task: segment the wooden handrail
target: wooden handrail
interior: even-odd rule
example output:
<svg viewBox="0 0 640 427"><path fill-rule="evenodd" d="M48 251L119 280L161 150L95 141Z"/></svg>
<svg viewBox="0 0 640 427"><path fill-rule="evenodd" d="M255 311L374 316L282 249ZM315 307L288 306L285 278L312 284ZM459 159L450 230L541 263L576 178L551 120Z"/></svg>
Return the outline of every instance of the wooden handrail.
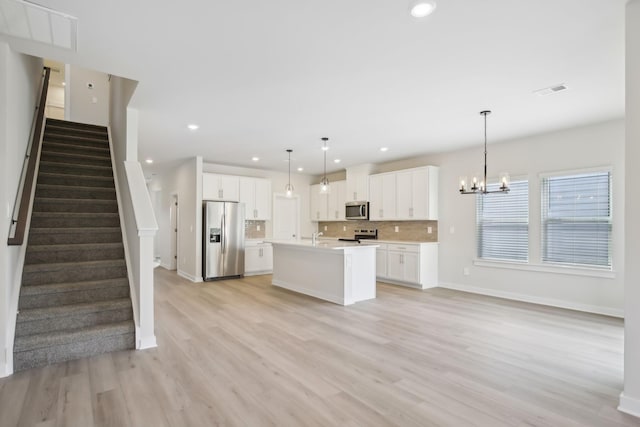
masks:
<svg viewBox="0 0 640 427"><path fill-rule="evenodd" d="M35 180L35 174L36 164L42 138L46 103L50 73L51 71L49 67L44 67L44 76L35 122L34 131L32 135L31 148L28 155L29 159L24 182L20 199L17 219L11 218L16 227L14 236L8 238L8 246L23 245L32 190Z"/></svg>

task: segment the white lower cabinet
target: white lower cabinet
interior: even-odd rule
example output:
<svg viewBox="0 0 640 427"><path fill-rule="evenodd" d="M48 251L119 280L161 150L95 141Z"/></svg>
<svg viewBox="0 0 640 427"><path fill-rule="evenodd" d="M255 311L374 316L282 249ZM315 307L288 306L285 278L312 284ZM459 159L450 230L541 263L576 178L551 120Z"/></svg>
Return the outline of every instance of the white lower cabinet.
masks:
<svg viewBox="0 0 640 427"><path fill-rule="evenodd" d="M246 242L245 249L245 275L254 275L271 273L273 269L273 249L271 244L262 242Z"/></svg>
<svg viewBox="0 0 640 427"><path fill-rule="evenodd" d="M409 243L405 244L389 243L376 243L372 242L371 244L379 244L376 254L376 276L379 281L424 289L438 286L438 243Z"/></svg>

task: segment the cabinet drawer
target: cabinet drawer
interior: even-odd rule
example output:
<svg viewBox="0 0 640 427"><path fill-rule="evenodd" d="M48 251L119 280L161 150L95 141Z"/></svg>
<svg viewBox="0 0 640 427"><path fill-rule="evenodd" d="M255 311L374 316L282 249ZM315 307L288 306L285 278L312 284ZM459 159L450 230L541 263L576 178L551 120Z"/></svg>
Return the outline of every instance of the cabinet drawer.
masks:
<svg viewBox="0 0 640 427"><path fill-rule="evenodd" d="M374 241L369 242L365 240L361 240L361 244L364 245L376 245L380 246L376 249L381 250L387 250L388 245L386 244L381 243L377 243Z"/></svg>
<svg viewBox="0 0 640 427"><path fill-rule="evenodd" d="M388 246L388 250L391 251L396 251L413 252L417 253L421 250L420 249L419 245L411 244L389 244Z"/></svg>

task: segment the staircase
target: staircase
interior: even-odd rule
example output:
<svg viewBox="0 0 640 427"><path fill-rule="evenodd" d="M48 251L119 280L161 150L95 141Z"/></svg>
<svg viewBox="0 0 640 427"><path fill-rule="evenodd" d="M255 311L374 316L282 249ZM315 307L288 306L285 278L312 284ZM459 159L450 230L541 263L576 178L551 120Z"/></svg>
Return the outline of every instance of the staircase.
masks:
<svg viewBox="0 0 640 427"><path fill-rule="evenodd" d="M46 123L22 281L14 344L14 371L22 370L106 352L135 348L135 331L110 154L107 131L104 127L48 119Z"/></svg>

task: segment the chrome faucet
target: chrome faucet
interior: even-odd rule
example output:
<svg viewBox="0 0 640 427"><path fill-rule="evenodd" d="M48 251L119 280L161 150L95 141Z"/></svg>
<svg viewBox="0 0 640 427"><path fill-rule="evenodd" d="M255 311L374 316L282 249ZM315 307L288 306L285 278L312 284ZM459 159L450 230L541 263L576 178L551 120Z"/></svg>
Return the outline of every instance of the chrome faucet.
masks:
<svg viewBox="0 0 640 427"><path fill-rule="evenodd" d="M321 232L315 232L313 233L312 234L312 245L315 246L317 241L317 237L321 236L324 234Z"/></svg>

